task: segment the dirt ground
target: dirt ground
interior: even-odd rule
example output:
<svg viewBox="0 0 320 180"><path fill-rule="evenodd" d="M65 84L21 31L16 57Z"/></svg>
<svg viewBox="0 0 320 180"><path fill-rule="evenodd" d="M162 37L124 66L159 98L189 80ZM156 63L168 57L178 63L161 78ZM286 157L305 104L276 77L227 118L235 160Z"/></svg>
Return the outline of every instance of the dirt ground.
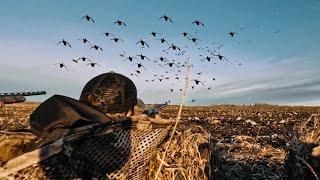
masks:
<svg viewBox="0 0 320 180"><path fill-rule="evenodd" d="M288 150L291 144L297 141L301 133L301 125L313 114L320 114L320 107L286 106L281 106L262 104L247 106L224 105L210 106L192 106L184 107L182 114L182 119L177 130L181 132L194 125L200 126L205 130L211 134L211 141L210 145L211 153L210 163L211 167L210 175L210 179L282 179L286 177L284 165ZM36 103L9 104L0 110L0 131L7 131L25 128L29 128L28 117L30 113L39 105ZM160 116L167 118L176 118L178 110L178 106L170 106L161 110Z"/></svg>

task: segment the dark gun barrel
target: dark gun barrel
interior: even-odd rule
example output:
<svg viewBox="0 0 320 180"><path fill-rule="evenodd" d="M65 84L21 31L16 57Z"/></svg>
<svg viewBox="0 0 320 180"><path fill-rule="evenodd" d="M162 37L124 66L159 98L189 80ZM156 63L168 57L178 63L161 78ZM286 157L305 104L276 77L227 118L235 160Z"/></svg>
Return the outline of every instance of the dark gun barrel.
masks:
<svg viewBox="0 0 320 180"><path fill-rule="evenodd" d="M18 103L26 101L25 95L26 96L43 95L47 94L46 93L45 91L35 91L33 92L24 92L8 93L0 93L0 108L4 106L4 104Z"/></svg>
<svg viewBox="0 0 320 180"><path fill-rule="evenodd" d="M46 93L46 91L34 91L32 92L23 92L7 93L0 93L0 99L1 97L14 96L20 96L18 95L23 96L28 96L41 95L45 95Z"/></svg>
<svg viewBox="0 0 320 180"><path fill-rule="evenodd" d="M143 111L142 114L145 114L149 116L149 117L153 117L157 114L159 114L159 110L168 106L168 104L166 103L164 104L160 104L156 105L153 107Z"/></svg>

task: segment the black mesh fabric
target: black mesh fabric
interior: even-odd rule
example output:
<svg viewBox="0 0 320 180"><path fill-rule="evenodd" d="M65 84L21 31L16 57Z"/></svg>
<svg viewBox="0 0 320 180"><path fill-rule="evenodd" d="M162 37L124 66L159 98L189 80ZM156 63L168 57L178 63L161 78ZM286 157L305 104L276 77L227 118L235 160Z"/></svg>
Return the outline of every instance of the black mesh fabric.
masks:
<svg viewBox="0 0 320 180"><path fill-rule="evenodd" d="M101 130L93 132L78 139L64 143L64 150L58 154L44 161L29 167L13 174L10 176L19 179L125 179L140 180L146 178L146 167L153 156L157 147L165 138L170 130L170 126L156 128L145 130L138 129L133 125L116 122L116 125L104 128Z"/></svg>
<svg viewBox="0 0 320 180"><path fill-rule="evenodd" d="M95 77L88 82L83 89L80 96L80 101L93 107L104 113L121 113L125 112L129 110L137 104L137 90L133 82L127 77L123 75L112 72L102 74Z"/></svg>
<svg viewBox="0 0 320 180"><path fill-rule="evenodd" d="M83 138L75 143L70 145L71 150L70 159L70 163L80 177L84 179L90 179L94 178L101 179L118 179L126 177L128 173L129 163L131 151L131 147L130 130L126 129L122 129L112 133L99 136L88 136Z"/></svg>

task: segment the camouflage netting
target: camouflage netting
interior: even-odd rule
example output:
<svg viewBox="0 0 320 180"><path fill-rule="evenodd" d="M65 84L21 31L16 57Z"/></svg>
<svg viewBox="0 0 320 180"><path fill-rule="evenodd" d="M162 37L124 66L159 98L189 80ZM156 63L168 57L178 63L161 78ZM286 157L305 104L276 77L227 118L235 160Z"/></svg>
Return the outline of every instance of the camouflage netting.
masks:
<svg viewBox="0 0 320 180"><path fill-rule="evenodd" d="M89 134L72 141L65 141L63 145L63 150L59 153L45 160L9 175L8 178L23 179L72 179L76 178L89 179L95 178L102 179L144 179L146 174L145 169L157 147L167 135L170 129L170 126L158 125L152 126L148 123L142 122L143 125L135 124L131 124L129 120L128 122L116 124L112 126L108 126L100 128Z"/></svg>

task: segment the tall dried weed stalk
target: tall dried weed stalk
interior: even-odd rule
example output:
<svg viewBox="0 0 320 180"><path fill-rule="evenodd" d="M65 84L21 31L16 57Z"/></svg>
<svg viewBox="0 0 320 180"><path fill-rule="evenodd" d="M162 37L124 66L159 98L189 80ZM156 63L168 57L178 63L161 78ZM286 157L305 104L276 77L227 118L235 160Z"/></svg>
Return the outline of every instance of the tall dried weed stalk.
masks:
<svg viewBox="0 0 320 180"><path fill-rule="evenodd" d="M161 159L159 167L156 173L155 178L157 180L161 171L163 165L165 161L166 155L173 137L174 133L175 134L177 126L180 120L181 116L181 114L185 99L186 99L189 85L189 73L190 69L189 62L190 57L187 57L185 60L185 81L182 96L181 94L179 109L175 124L172 132L168 142L165 150Z"/></svg>

